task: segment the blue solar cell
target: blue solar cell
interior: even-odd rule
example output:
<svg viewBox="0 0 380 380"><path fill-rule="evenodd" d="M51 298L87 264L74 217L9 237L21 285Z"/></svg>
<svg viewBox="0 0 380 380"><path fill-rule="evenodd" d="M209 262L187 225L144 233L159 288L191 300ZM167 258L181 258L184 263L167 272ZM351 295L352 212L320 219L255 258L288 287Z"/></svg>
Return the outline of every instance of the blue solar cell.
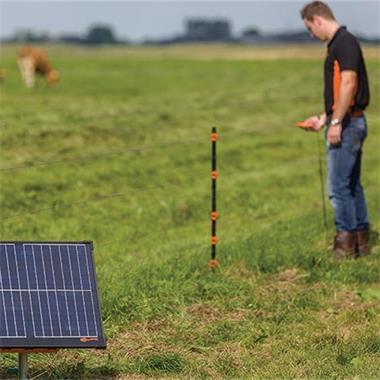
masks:
<svg viewBox="0 0 380 380"><path fill-rule="evenodd" d="M105 347L103 331L96 285L91 243L43 243L1 242L0 247L0 348L29 347Z"/></svg>

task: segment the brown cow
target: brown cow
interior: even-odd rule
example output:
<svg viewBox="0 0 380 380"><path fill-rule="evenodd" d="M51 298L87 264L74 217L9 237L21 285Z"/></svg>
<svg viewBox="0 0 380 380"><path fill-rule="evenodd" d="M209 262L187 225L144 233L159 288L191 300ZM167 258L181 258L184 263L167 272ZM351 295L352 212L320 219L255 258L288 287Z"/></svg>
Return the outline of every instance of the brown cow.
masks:
<svg viewBox="0 0 380 380"><path fill-rule="evenodd" d="M26 85L28 88L34 87L35 79L35 74L39 74L46 78L48 84L53 84L59 82L59 73L52 68L47 58L46 52L42 48L38 48L27 46L25 46L20 48L17 61L20 69L21 74Z"/></svg>

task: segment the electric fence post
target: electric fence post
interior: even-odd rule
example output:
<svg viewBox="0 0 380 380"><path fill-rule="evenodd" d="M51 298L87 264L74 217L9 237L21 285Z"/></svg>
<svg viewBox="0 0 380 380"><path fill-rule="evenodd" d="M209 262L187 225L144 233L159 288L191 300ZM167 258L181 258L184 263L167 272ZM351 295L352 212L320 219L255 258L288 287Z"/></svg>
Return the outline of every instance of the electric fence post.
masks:
<svg viewBox="0 0 380 380"><path fill-rule="evenodd" d="M218 240L216 233L217 221L218 216L217 211L216 193L217 187L217 180L218 176L217 167L217 154L216 145L218 137L216 127L213 127L211 133L211 196L211 260L209 261L209 265L212 270L218 267L219 264L216 258L216 247Z"/></svg>

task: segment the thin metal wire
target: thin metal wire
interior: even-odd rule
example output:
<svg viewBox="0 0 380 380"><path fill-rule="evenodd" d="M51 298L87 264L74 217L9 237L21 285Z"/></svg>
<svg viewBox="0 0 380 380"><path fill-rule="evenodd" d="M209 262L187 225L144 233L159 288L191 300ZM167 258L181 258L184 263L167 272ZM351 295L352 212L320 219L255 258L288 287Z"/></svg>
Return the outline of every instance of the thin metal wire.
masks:
<svg viewBox="0 0 380 380"><path fill-rule="evenodd" d="M156 231L152 232L148 234L144 234L141 238L143 239L150 238L155 235L159 235L162 237L162 233L167 233L172 231L176 231L178 230L178 226L174 226L176 227L162 228ZM127 241L130 239L135 238L135 237L128 235L130 236L126 236L123 238L115 240L111 240L99 243L99 244L95 243L96 248L97 247L103 247L111 245L113 245ZM197 224L203 223L203 221L199 222L200 221L194 221L187 224L187 228L189 226L193 226ZM204 243L196 243L201 245L205 246Z"/></svg>
<svg viewBox="0 0 380 380"><path fill-rule="evenodd" d="M126 193L114 193L99 197L95 197L92 199L85 200L81 201L76 201L72 202L68 205L62 204L61 206L59 205L57 200L53 202L54 206L51 207L38 209L30 211L23 213L11 215L3 217L1 217L1 220L5 220L22 217L26 215L38 214L39 213L52 211L60 207L72 207L78 205L86 204L101 201L116 198L124 197L130 195L130 192Z"/></svg>
<svg viewBox="0 0 380 380"><path fill-rule="evenodd" d="M0 167L0 172L6 173L7 172L11 172L39 167L47 167L57 165L67 165L74 164L78 162L88 162L101 159L106 157L122 155L130 153L137 153L145 151L150 151L171 146L186 145L195 145L200 143L204 143L204 138L196 138L192 139L188 139L185 141L172 141L164 143L152 145L130 147L122 150L111 151L100 154L78 157L74 157L61 160L57 160L43 161L24 165L4 167ZM226 133L223 138L226 139L239 138L243 135L251 134L261 132L259 129L245 131Z"/></svg>
<svg viewBox="0 0 380 380"><path fill-rule="evenodd" d="M325 243L327 246L327 237L328 229L327 222L326 201L325 195L324 176L322 162L322 154L320 144L321 146L320 140L319 133L316 133L317 152L318 154L318 169L320 182L321 192L322 213L323 221L325 236Z"/></svg>
<svg viewBox="0 0 380 380"><path fill-rule="evenodd" d="M107 194L103 196L97 197L90 199L83 200L71 202L70 204L65 204L57 199L53 201L53 206L35 209L35 210L26 211L22 213L1 217L0 218L1 221L5 221L11 219L24 217L26 215L30 215L53 211L61 207L80 207L88 204L115 198L128 197L132 191L137 190L144 190L144 195L157 192L155 186L148 187L144 186L145 187L136 187L132 188L130 192L116 193ZM301 164L301 161L290 161L280 165L276 163L275 168L292 166ZM182 188L178 186L171 186L169 190L178 191ZM242 172L252 172L252 169L248 170ZM271 169L265 168L266 172ZM145 191L150 190L152 191Z"/></svg>

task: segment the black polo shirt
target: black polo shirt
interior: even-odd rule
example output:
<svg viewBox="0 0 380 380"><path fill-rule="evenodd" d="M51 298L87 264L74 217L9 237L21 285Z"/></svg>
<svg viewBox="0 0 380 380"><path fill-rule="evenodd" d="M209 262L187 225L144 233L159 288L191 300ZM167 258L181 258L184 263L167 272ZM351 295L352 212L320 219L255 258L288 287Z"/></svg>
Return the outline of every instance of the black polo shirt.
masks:
<svg viewBox="0 0 380 380"><path fill-rule="evenodd" d="M356 71L358 78L358 85L351 103L351 110L354 111L364 110L369 103L369 91L368 78L361 48L356 38L347 30L345 26L341 26L335 34L328 44L327 55L324 67L324 89L325 111L328 116L332 114L339 98L339 89L341 77L341 71L348 70Z"/></svg>

